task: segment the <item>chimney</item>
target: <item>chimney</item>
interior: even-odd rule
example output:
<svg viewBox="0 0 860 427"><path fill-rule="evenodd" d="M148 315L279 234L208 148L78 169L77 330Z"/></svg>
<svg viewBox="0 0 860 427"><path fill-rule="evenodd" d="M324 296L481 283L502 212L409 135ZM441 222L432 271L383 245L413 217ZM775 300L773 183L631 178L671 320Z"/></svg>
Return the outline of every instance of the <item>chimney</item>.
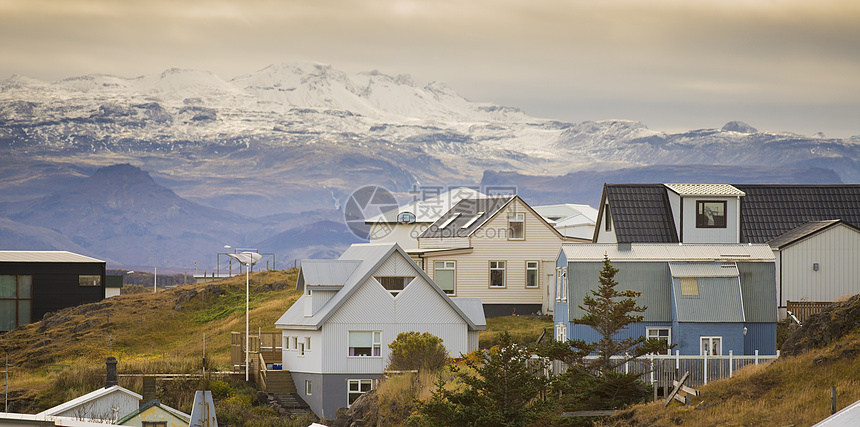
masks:
<svg viewBox="0 0 860 427"><path fill-rule="evenodd" d="M111 356L107 358L106 364L107 372L105 386L106 389L112 386L118 385L117 376L117 372L116 368L117 362L116 358Z"/></svg>

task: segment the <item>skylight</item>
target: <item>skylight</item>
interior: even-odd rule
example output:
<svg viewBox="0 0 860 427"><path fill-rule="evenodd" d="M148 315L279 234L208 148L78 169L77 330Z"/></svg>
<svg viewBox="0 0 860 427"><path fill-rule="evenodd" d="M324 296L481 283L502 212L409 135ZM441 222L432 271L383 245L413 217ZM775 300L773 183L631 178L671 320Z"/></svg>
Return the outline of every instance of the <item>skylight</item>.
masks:
<svg viewBox="0 0 860 427"><path fill-rule="evenodd" d="M438 227L440 229L444 229L445 228L461 215L460 213L454 213L452 216L447 219Z"/></svg>
<svg viewBox="0 0 860 427"><path fill-rule="evenodd" d="M463 229L469 228L472 225L481 217L486 213L484 212L478 212L476 215L461 227Z"/></svg>

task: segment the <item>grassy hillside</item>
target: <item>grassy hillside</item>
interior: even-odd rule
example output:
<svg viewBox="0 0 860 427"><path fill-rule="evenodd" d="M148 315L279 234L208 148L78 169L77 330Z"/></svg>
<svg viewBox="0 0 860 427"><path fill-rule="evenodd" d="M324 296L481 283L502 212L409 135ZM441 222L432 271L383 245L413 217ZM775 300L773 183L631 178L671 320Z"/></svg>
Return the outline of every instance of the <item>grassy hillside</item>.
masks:
<svg viewBox="0 0 860 427"><path fill-rule="evenodd" d="M153 293L150 288L125 289L141 292L113 297L97 303L68 308L51 314L41 321L21 327L0 336L0 357L8 352L11 367L10 398L16 411L37 412L89 392L103 384L106 358L112 353L118 360L118 373L201 373L204 333L208 370L229 371L230 333L244 331L245 280L241 275L234 278L206 284L192 284ZM256 273L251 276L250 327L252 331L274 331L274 323L302 294L294 290L297 269ZM534 343L545 328L552 328L552 319L527 316L488 319L488 330L481 333L481 345L485 348L494 344L501 330L509 331L520 342ZM49 372L44 368L50 364L70 365L64 372ZM121 378L121 385L140 392L141 385ZM180 409L188 402L172 402Z"/></svg>
<svg viewBox="0 0 860 427"><path fill-rule="evenodd" d="M700 388L701 396L693 399L691 406L687 408L675 402L665 409L662 402L636 406L612 418L597 424L604 426L811 426L829 416L831 386L835 386L837 395L837 411L860 399L860 331L855 330L840 339L825 346L796 356L784 356L769 365L749 366L737 372L734 378L714 382Z"/></svg>
<svg viewBox="0 0 860 427"><path fill-rule="evenodd" d="M245 327L245 277L237 277L212 284L194 284L155 293L148 292L113 297L100 302L61 310L36 323L24 326L0 336L0 351L9 355L12 375L10 379L10 400L22 400L21 410L33 411L43 409L93 389L64 392L65 396L48 396L43 392L74 371L84 378L97 377L92 381L83 380L83 384L103 382L105 358L112 353L118 360L118 373L179 373L200 372L202 368L203 340L205 333L207 362L211 370L229 370L230 332L243 332ZM295 289L296 269L258 273L251 275L250 326L252 330L273 331L275 322L300 295ZM49 364L71 365L65 373L47 372L44 367Z"/></svg>

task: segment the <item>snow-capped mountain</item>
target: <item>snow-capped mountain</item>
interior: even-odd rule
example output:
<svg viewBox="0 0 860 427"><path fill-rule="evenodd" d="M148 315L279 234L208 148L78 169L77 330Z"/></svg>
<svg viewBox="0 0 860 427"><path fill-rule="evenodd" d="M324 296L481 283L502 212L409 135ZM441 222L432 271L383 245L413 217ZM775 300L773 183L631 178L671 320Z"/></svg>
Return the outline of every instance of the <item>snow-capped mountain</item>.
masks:
<svg viewBox="0 0 860 427"><path fill-rule="evenodd" d="M837 176L820 173L822 168L834 171L843 182L860 182L860 141L761 131L737 121L719 128L670 133L654 131L637 121L617 120L570 123L532 117L515 108L467 100L442 83L416 84L408 75L391 76L375 71L350 75L325 64L302 62L273 65L227 81L207 71L171 69L160 74L129 78L98 74L47 82L16 75L0 82L0 154L8 161L0 165L0 205L42 197L70 188L102 166L128 162L150 173L154 180L188 201L250 217L338 208L353 190L365 185L379 185L402 194L419 185L477 185L487 171L511 171L523 176L577 176L584 171L603 171L652 165L671 165L662 181L672 181L684 165L722 165L726 167L790 167L794 181L808 168L820 168L809 174L811 180ZM250 243L287 229L271 225L264 234L240 236ZM554 203L593 203L589 200L558 200ZM541 179L522 179L523 185L537 184Z"/></svg>

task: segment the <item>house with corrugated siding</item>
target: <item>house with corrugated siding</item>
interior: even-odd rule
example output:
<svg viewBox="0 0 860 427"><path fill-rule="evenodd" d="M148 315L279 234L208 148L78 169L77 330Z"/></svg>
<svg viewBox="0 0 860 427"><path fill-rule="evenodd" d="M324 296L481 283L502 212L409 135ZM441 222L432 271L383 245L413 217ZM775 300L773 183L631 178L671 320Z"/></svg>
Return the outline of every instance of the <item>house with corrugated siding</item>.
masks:
<svg viewBox="0 0 860 427"><path fill-rule="evenodd" d="M390 355L388 345L402 332L427 332L439 337L453 358L478 349L478 331L486 328L480 298L450 298L397 244L389 243L352 244L337 260L302 260L296 287L304 293L274 324L283 334L283 369L289 370L299 395L320 418L333 418L337 409L348 406L363 393L372 389L376 380L384 373Z"/></svg>
<svg viewBox="0 0 860 427"><path fill-rule="evenodd" d="M520 314L549 313L553 308L551 290L555 275L555 259L562 242L575 242L584 240L564 236L517 195L504 195L461 200L418 237L419 249L407 251L448 295L481 299L486 317Z"/></svg>
<svg viewBox="0 0 860 427"><path fill-rule="evenodd" d="M834 301L842 295L860 293L860 246L857 242L857 229L860 225L860 185L644 184L605 184L593 239L595 243L766 243L774 249L777 264L775 280L780 316L784 318L788 301Z"/></svg>
<svg viewBox="0 0 860 427"><path fill-rule="evenodd" d="M623 244L563 244L557 260L556 306L554 320L557 340L578 339L593 342L601 339L596 331L588 326L573 324L572 319L583 317L582 301L589 292L598 288L604 256L619 270L615 277L619 290L629 289L642 293L636 303L647 307L642 322L632 325L622 333L619 339L642 336L664 340L682 355L728 355L731 350L735 355L776 354L776 328L777 316L774 277L774 258L769 246L762 244Z"/></svg>

